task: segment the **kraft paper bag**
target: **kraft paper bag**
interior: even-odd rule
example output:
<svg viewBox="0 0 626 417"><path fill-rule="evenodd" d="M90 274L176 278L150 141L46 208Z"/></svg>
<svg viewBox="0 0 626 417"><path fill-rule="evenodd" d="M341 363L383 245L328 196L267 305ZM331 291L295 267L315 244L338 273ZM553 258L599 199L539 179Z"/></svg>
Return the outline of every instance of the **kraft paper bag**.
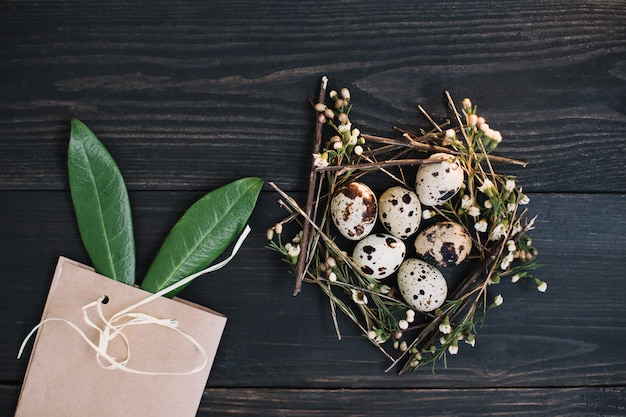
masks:
<svg viewBox="0 0 626 417"><path fill-rule="evenodd" d="M152 294L97 274L90 268L65 258L60 257L42 315L42 322L47 319L38 329L15 415L17 417L86 417L136 417L140 416L191 417L196 414L226 322L225 317L207 308L178 299L159 297L132 310L130 314L148 315L157 320L176 320L176 329L151 323L123 327L127 342L120 336L114 338L106 348L106 354L118 359L130 356L124 364L125 369L107 369L112 364L95 351L77 330L97 346L99 342L99 331L89 326L84 316L99 327L101 319L96 310L99 306L105 319L148 297ZM105 296L103 302L96 301Z"/></svg>

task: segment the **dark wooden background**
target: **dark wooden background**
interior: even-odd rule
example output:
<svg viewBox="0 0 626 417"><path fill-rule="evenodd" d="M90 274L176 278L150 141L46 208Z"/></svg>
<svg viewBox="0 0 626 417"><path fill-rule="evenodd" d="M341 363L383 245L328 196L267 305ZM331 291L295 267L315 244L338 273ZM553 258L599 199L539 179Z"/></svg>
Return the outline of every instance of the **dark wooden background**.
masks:
<svg viewBox="0 0 626 417"><path fill-rule="evenodd" d="M531 196L530 214L539 216L533 236L543 265L539 275L549 283L548 293L502 282L503 306L489 315L473 349L465 347L433 376L428 368L403 376L382 372L388 363L343 319L343 341L336 340L326 300L313 285L292 298L293 283L284 263L265 248L265 229L283 216L274 192L265 187L251 222L254 230L234 264L189 286L180 296L222 312L230 318L197 416L250 415L426 415L626 415L626 13L624 0L566 1L286 1L0 1L0 415L12 416L28 360L15 360L21 340L38 321L58 255L89 263L77 230L68 189L66 162L70 118L80 118L98 135L116 159L129 187L135 223L139 277L143 274L167 232L189 204L209 190L240 177L252 175L275 182L302 201L307 181L314 121L305 98L316 95L320 76L329 75L332 88L350 87L355 106L351 119L365 133L389 135L392 123L415 129L428 126L416 109L418 102L442 120L446 115L443 92L448 89L458 101L469 96L492 125L504 133L500 153L531 161L526 169L506 167Z"/></svg>

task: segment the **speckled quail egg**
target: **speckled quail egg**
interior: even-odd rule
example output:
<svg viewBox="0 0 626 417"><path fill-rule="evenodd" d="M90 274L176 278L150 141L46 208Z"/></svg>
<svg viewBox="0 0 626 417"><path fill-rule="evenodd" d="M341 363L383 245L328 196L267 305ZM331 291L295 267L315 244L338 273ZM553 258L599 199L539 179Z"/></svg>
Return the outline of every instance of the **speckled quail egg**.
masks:
<svg viewBox="0 0 626 417"><path fill-rule="evenodd" d="M418 169L416 177L416 192L421 203L428 206L435 206L439 205L453 197L460 189L463 183L464 177L464 171L457 157L444 153L437 153L430 156L429 159L445 159L440 162L422 164Z"/></svg>
<svg viewBox="0 0 626 417"><path fill-rule="evenodd" d="M371 232L375 225L377 217L377 200L375 194L367 185L357 182L353 182L336 191L331 201L330 210L332 221L343 236L350 240L359 240L366 236Z"/></svg>
<svg viewBox="0 0 626 417"><path fill-rule="evenodd" d="M441 272L433 266L419 259L409 258L404 261L399 268L397 277L399 289L405 301L416 310L422 312L430 312L440 307L445 301L447 294L447 283Z"/></svg>
<svg viewBox="0 0 626 417"><path fill-rule="evenodd" d="M417 236L414 243L417 255L423 259L437 266L445 267L457 265L467 258L472 248L472 241L470 236L462 226L453 222L445 221L434 224L423 230Z"/></svg>
<svg viewBox="0 0 626 417"><path fill-rule="evenodd" d="M354 249L352 258L354 262L365 276L376 279L382 279L396 272L403 260L406 252L406 248L404 242L398 238L391 235L379 233L369 235L358 242Z"/></svg>
<svg viewBox="0 0 626 417"><path fill-rule="evenodd" d="M417 196L413 191L401 186L396 186L388 189L379 197L379 218L381 223L389 233L401 239L405 239L417 231L419 227L421 219L421 205Z"/></svg>

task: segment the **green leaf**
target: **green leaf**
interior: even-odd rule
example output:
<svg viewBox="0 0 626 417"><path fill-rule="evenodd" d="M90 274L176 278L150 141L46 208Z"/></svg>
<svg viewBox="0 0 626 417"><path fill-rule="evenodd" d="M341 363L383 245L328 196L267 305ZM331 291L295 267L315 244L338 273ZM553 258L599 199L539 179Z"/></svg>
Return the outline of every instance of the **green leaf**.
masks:
<svg viewBox="0 0 626 417"><path fill-rule="evenodd" d="M238 180L210 192L194 203L174 226L166 238L149 269L141 285L142 289L155 293L188 276L203 270L221 255L243 230L254 208L263 183L260 178L251 177ZM184 286L166 294L171 297L181 291Z"/></svg>
<svg viewBox="0 0 626 417"><path fill-rule="evenodd" d="M135 279L135 246L129 198L123 178L117 165L108 151L88 127L79 120L72 120L68 156L68 164L70 191L82 240L85 247L97 272L118 281L134 286Z"/></svg>

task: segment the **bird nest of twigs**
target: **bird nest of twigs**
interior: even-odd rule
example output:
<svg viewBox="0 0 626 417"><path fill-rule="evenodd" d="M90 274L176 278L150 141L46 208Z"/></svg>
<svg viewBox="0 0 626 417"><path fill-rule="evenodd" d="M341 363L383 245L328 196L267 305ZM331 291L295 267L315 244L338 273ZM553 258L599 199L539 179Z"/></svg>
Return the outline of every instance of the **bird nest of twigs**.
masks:
<svg viewBox="0 0 626 417"><path fill-rule="evenodd" d="M268 229L269 248L280 253L295 275L294 296L300 292L303 282L316 284L329 299L330 310L337 334L341 338L337 314L344 313L390 362L388 369L402 373L442 361L446 365L446 356L458 353L460 344L475 345L479 326L488 311L502 304L504 298L493 289L502 279L532 284L543 293L548 285L531 273L537 266L536 251L528 234L535 221L526 217L529 200L513 176L498 174L493 167L509 164L525 166L527 162L493 154L502 139L501 133L490 126L467 97L458 109L448 92L446 96L451 119L439 124L419 105L421 111L433 127L415 133L394 126L397 139L364 134L350 122L351 100L349 89L327 92L327 80L325 76L321 83L319 99L310 103L315 113L316 126L307 199L303 206L276 185L270 183L280 195L279 204L286 210L286 217ZM382 192L374 192L368 183L380 184L380 175L393 185ZM297 224L299 230L287 238L283 226L289 223Z"/></svg>

